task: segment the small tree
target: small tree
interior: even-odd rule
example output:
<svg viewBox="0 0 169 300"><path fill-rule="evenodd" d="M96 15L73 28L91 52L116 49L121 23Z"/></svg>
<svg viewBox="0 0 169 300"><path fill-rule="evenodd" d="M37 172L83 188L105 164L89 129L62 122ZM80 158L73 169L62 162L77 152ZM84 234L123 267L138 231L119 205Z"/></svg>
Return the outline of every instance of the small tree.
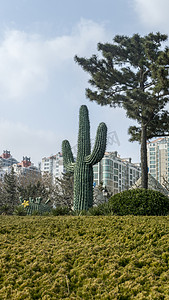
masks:
<svg viewBox="0 0 169 300"><path fill-rule="evenodd" d="M50 175L48 174L46 174L42 176L38 175L39 176L24 175L20 176L18 180L18 188L19 196L26 200L30 199L28 198L32 198L34 199L40 197L43 199L43 203L44 202L49 198L51 193L52 193L53 189L52 179Z"/></svg>
<svg viewBox="0 0 169 300"><path fill-rule="evenodd" d="M163 181L162 185L168 192L169 194L169 182L166 177L163 176Z"/></svg>
<svg viewBox="0 0 169 300"><path fill-rule="evenodd" d="M62 174L62 178L60 178L56 177L53 191L53 201L55 206L68 206L71 211L73 207L73 199L74 177L72 173L68 172Z"/></svg>
<svg viewBox="0 0 169 300"><path fill-rule="evenodd" d="M167 67L169 63L169 48L162 49L162 43L167 40L167 36L159 33L155 34L151 33L145 37L135 34L131 37L116 35L113 40L113 44L106 43L106 44L98 43L98 50L101 52L102 58L99 58L95 55L88 59L75 56L75 60L84 70L90 74L90 78L89 82L93 88L93 90L86 88L86 95L91 101L95 101L100 105L109 105L113 107L119 106L125 109L128 117L137 121L138 126L132 126L128 129L131 136L130 141L139 141L141 144L141 161L142 183L142 188L147 188L148 184L147 151L147 139L157 136L161 136L168 135L169 131L169 114L165 107L169 100L169 86L168 71Z"/></svg>
<svg viewBox="0 0 169 300"><path fill-rule="evenodd" d="M18 199L17 182L16 175L15 175L13 167L12 166L11 171L8 175L7 172L4 177L4 186L3 184L4 192L4 199L5 197L4 205L8 206L9 208L9 213L13 213L14 209L14 206L18 204Z"/></svg>

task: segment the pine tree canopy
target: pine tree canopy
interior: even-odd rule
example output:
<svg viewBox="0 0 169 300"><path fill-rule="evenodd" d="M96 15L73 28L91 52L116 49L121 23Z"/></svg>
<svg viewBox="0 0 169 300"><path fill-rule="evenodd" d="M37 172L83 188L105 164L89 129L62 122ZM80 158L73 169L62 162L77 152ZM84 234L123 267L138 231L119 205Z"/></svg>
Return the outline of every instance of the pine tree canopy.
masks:
<svg viewBox="0 0 169 300"><path fill-rule="evenodd" d="M75 60L90 76L89 82L92 88L86 88L86 95L91 101L95 101L100 105L108 105L111 107L122 107L126 112L127 117L137 121L138 126L129 127L130 141L139 141L141 144L141 159L142 187L147 189L148 185L147 150L147 139L159 136L164 136L169 134L169 115L166 106L169 101L169 48L164 46L167 40L167 35L158 33L155 34L151 33L143 37L136 33L132 37L116 35L113 40L113 44L107 43L98 43L98 51L102 54L98 56L94 54L90 59L75 56Z"/></svg>
<svg viewBox="0 0 169 300"><path fill-rule="evenodd" d="M90 59L75 56L75 60L84 70L90 74L89 82L92 88L86 88L86 95L91 101L95 101L100 105L108 105L111 107L119 106L125 109L127 117L136 120L139 126L133 126L128 129L131 136L131 141L135 140L140 141L141 137L141 126L144 124L147 128L147 138L168 135L169 114L166 109L166 105L169 100L169 78L168 74L169 60L169 48L164 46L167 39L167 35L158 33L155 34L151 33L146 36L142 37L138 34L134 34L132 37L122 36L118 35L114 37L112 44L106 43L107 44L98 43L98 51L101 52L101 56L93 55Z"/></svg>

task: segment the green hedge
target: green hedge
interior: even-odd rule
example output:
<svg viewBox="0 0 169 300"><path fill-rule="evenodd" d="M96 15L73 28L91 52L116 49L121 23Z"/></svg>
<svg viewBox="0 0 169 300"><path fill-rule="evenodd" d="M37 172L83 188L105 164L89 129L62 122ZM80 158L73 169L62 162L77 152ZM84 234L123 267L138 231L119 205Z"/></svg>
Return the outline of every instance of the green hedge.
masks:
<svg viewBox="0 0 169 300"><path fill-rule="evenodd" d="M161 215L165 215L169 214L169 198L157 191L152 190L148 189L149 190L137 188L139 189L134 189L126 191L116 194L109 199L109 208L114 214L121 215L146 215L150 216Z"/></svg>

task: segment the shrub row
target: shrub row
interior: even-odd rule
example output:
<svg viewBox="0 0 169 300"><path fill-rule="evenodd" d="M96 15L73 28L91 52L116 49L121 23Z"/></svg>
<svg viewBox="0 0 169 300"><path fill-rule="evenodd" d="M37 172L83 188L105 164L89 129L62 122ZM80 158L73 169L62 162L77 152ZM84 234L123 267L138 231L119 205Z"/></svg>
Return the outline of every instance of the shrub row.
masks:
<svg viewBox="0 0 169 300"><path fill-rule="evenodd" d="M126 191L116 194L110 198L108 202L97 206L92 208L87 212L81 212L81 214L94 215L92 216L103 215L143 215L152 216L169 215L169 198L157 191L137 188L139 189L134 189Z"/></svg>
<svg viewBox="0 0 169 300"><path fill-rule="evenodd" d="M160 215L169 215L169 198L157 191L151 190L142 189L138 188L140 189L135 189L126 191L116 194L110 198L108 202L93 207L86 211L73 212L69 207L65 206L58 206L49 213L48 212L42 215L52 215L56 216L63 215L91 215L95 216L100 215L143 215L151 216ZM17 206L13 214L23 216L27 214L23 206ZM34 211L32 215L38 215L38 211Z"/></svg>

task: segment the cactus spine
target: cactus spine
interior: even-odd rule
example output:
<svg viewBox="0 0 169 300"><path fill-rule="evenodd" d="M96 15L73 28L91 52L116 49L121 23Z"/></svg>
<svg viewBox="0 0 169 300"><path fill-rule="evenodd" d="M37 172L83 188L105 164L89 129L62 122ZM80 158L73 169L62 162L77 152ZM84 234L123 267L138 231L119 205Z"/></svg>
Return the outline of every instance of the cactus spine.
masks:
<svg viewBox="0 0 169 300"><path fill-rule="evenodd" d="M70 145L68 140L64 140L62 143L62 149L63 159L64 165L67 171L74 173L74 211L87 210L93 206L93 165L97 163L101 160L104 155L106 147L107 131L107 127L105 123L100 123L97 130L96 138L94 148L91 154L90 133L90 126L88 112L87 106L83 105L80 107L79 118L79 124L78 143L77 158L75 163L74 160Z"/></svg>

